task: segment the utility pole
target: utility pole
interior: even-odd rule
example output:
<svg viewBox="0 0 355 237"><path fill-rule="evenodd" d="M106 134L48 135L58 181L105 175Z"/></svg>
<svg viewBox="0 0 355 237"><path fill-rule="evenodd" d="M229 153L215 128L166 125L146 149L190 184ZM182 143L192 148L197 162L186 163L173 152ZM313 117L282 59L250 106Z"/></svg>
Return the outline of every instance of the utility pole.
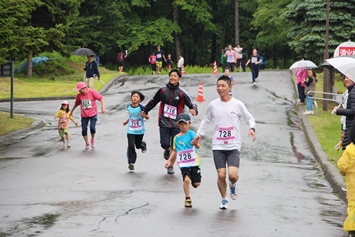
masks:
<svg viewBox="0 0 355 237"><path fill-rule="evenodd" d="M324 61L329 58L328 46L329 42L329 25L330 5L330 0L327 0L326 3L326 30L325 41L325 45L324 58L323 56ZM330 93L330 70L325 67L323 67L324 80L323 85L323 92L328 93ZM324 97L323 104L323 111L327 111L328 107L328 104L329 94L323 94L323 99Z"/></svg>

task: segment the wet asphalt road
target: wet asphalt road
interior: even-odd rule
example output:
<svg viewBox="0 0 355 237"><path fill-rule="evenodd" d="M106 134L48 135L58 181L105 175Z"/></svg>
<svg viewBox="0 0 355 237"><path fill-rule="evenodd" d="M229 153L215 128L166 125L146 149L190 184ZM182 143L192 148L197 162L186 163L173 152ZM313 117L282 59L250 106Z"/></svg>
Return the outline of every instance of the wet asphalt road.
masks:
<svg viewBox="0 0 355 237"><path fill-rule="evenodd" d="M346 236L341 228L346 215L346 206L334 193L323 176L307 144L296 113L294 88L288 71L261 71L256 87L251 87L251 73L233 73L236 84L233 90L233 95L244 102L257 121L257 139L254 143L247 135L247 125L242 124L243 137L238 199L230 202L228 210L219 210L220 198L208 135L212 134L212 125L201 143L200 155L202 160L202 183L199 188L191 190L193 209L185 209L181 175L178 170L175 175L167 175L164 166L163 151L160 147L157 123L157 107L150 114L150 120L146 122L147 154L139 153L135 172L128 172L126 157L126 128L121 123L127 118L126 107L130 102L130 91L138 89L147 97L143 104L154 94L157 88L168 81L168 75L124 77L104 94L107 115L99 114L96 148L85 151L80 128L71 124L70 132L72 149L63 149L56 130L56 122L53 118L60 105L60 101L15 102L14 111L43 121L47 124L42 128L7 141L0 145L0 236L186 236L285 237L319 237ZM203 93L206 101L198 103L200 115L193 117L192 129L196 130L209 102L218 97L215 87L216 75L184 75L180 84L192 97L197 98L199 81L203 82ZM0 103L0 110L9 110L9 103ZM73 115L79 121L79 109ZM71 107L75 100L70 100Z"/></svg>

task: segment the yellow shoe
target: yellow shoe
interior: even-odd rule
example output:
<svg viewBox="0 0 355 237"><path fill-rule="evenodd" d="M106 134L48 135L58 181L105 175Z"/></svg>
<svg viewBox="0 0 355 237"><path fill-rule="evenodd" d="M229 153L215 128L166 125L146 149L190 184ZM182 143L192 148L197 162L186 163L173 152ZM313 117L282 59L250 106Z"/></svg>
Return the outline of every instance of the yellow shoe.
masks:
<svg viewBox="0 0 355 237"><path fill-rule="evenodd" d="M192 200L190 199L186 199L185 202L185 207L190 208L192 207Z"/></svg>

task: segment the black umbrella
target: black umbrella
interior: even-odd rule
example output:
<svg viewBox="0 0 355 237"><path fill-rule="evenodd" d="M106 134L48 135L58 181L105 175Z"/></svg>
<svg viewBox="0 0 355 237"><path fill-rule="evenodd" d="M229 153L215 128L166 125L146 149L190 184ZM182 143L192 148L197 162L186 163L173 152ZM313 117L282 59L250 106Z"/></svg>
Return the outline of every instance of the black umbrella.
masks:
<svg viewBox="0 0 355 237"><path fill-rule="evenodd" d="M95 52L94 53L91 49L87 48L81 48L77 49L71 54L76 55L91 56L91 55L95 56L96 55Z"/></svg>

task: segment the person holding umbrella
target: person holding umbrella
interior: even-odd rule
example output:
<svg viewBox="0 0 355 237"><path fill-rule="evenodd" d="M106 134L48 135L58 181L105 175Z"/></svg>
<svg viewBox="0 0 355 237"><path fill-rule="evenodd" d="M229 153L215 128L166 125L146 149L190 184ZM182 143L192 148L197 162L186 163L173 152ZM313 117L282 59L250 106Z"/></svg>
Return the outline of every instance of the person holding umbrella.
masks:
<svg viewBox="0 0 355 237"><path fill-rule="evenodd" d="M85 83L88 88L93 88L94 86L94 82L97 75L97 79L100 80L100 75L98 69L97 63L93 60L94 56L95 55L90 55L88 56L87 57L88 61L87 61L85 66L84 69L86 71L85 78L86 78Z"/></svg>

